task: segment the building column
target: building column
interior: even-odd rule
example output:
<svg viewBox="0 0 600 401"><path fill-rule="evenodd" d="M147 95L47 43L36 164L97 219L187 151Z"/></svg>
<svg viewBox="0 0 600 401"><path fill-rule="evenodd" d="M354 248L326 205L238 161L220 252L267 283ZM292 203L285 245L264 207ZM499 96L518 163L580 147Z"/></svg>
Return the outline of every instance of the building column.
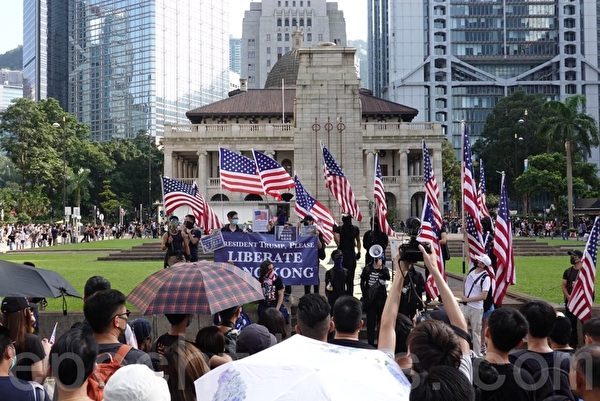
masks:
<svg viewBox="0 0 600 401"><path fill-rule="evenodd" d="M164 153L164 176L169 177L173 177L173 152L170 150L165 150Z"/></svg>
<svg viewBox="0 0 600 401"><path fill-rule="evenodd" d="M436 148L434 149L429 149L430 153L433 169L436 179L438 186L440 189L440 194L438 200L442 214L444 209L443 204L443 190L444 188L443 183L442 160L442 148Z"/></svg>
<svg viewBox="0 0 600 401"><path fill-rule="evenodd" d="M399 193L399 218L402 220L406 220L410 215L410 198L408 178L408 165L407 160L408 150L398 150L399 156L399 169L400 173L399 184L400 188Z"/></svg>
<svg viewBox="0 0 600 401"><path fill-rule="evenodd" d="M197 178L198 182L197 182L199 190L202 194L206 196L206 190L208 182L207 171L208 173L207 158L207 152L200 150L197 152L198 160L198 174Z"/></svg>
<svg viewBox="0 0 600 401"><path fill-rule="evenodd" d="M367 176L366 185L366 192L367 198L370 202L373 198L374 190L373 183L374 185L373 178L375 173L374 170L374 161L375 157L373 150L365 150L366 154L366 178Z"/></svg>
<svg viewBox="0 0 600 401"><path fill-rule="evenodd" d="M184 163L182 158L178 156L177 159L177 178L183 178L183 163Z"/></svg>

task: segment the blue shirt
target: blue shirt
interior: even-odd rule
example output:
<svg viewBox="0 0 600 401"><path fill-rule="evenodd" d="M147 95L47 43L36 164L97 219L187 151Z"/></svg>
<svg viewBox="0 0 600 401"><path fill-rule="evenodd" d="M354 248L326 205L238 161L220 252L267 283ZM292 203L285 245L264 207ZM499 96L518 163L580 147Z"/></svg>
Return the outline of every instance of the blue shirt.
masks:
<svg viewBox="0 0 600 401"><path fill-rule="evenodd" d="M35 401L36 397L34 393L34 386L30 382L19 379L13 376L0 376L0 400L21 401ZM37 401L50 401L44 390L39 386L35 389L38 393ZM43 393L43 398L40 397Z"/></svg>

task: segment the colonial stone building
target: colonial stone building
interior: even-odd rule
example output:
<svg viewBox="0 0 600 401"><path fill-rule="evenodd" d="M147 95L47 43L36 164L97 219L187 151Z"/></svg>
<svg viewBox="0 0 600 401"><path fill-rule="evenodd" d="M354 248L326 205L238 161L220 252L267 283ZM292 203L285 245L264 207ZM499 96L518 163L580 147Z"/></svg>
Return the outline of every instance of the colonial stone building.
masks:
<svg viewBox="0 0 600 401"><path fill-rule="evenodd" d="M411 215L420 215L424 197L422 175L422 139L426 141L431 152L435 173L441 187L442 180L441 156L443 137L439 123L411 123L418 111L412 108L374 97L370 91L360 88L354 61L355 49L328 44L304 49L298 39L296 48L282 57L273 68L264 89L248 89L244 87L231 93L229 98L187 112L191 125L166 126L164 140L164 175L187 181L196 181L200 189L217 209L226 210L245 201L252 202L268 201L265 196L231 193L220 188L219 177L219 145L251 156L251 149L264 151L285 167L292 176L295 172L311 194L330 208L339 220L339 208L325 187L322 168L321 143L328 147L350 181L363 213L365 228L369 213L369 205L373 198L374 154L379 151L388 205L397 219L405 219Z"/></svg>

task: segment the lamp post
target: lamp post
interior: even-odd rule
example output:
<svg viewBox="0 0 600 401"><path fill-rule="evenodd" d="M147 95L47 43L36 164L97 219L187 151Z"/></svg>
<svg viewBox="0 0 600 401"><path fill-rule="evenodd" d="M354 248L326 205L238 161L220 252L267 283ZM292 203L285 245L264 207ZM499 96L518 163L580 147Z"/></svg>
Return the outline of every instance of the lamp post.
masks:
<svg viewBox="0 0 600 401"><path fill-rule="evenodd" d="M66 131L67 125L66 116L63 116L62 123L63 132L62 143L63 153L62 151L63 171L62 177L63 181L63 214L65 217L63 220L66 220L66 213L65 214L66 206ZM62 125L56 122L51 125L55 128L60 128Z"/></svg>

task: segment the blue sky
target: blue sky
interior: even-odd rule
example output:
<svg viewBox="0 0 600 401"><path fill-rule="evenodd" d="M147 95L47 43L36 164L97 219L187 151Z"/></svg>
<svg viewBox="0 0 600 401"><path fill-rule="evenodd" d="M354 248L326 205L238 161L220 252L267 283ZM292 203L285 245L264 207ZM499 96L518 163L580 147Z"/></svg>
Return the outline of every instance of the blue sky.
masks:
<svg viewBox="0 0 600 401"><path fill-rule="evenodd" d="M22 0L3 0L2 11L0 14L0 26L2 29L0 32L0 54L14 48L22 43ZM343 10L346 18L347 34L348 39L361 39L366 40L367 36L367 0L338 0L339 8ZM241 27L244 11L249 8L250 0L231 0L234 5L231 10L232 26L236 28L232 30L231 34L237 37L241 36Z"/></svg>

